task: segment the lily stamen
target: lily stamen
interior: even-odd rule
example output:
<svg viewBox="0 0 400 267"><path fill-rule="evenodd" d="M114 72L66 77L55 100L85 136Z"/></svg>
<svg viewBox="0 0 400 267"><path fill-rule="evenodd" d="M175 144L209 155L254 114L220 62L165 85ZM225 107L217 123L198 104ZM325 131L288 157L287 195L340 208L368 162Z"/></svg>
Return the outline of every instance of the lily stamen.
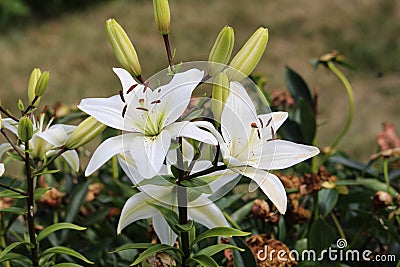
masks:
<svg viewBox="0 0 400 267"><path fill-rule="evenodd" d="M135 109L142 110L147 112L150 111L146 108L142 107L138 107Z"/></svg>
<svg viewBox="0 0 400 267"><path fill-rule="evenodd" d="M151 104L156 104L161 103L161 100L154 100L156 101L152 101Z"/></svg>
<svg viewBox="0 0 400 267"><path fill-rule="evenodd" d="M125 103L125 99L123 95L123 91L121 90L119 91L119 95L120 97L122 102Z"/></svg>
<svg viewBox="0 0 400 267"><path fill-rule="evenodd" d="M127 95L128 94L135 89L138 84L136 84L132 85L127 91Z"/></svg>
<svg viewBox="0 0 400 267"><path fill-rule="evenodd" d="M127 105L125 105L122 111L122 116L124 119L125 115L127 109Z"/></svg>

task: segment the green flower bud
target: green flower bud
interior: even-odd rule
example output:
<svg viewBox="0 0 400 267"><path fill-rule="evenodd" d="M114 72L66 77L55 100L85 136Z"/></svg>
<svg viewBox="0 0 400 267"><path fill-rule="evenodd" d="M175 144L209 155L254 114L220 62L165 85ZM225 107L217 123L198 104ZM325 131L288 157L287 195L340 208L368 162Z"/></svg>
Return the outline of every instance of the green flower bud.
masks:
<svg viewBox="0 0 400 267"><path fill-rule="evenodd" d="M219 33L215 42L211 50L209 57L209 75L214 76L218 74L222 69L224 64L227 64L231 56L234 44L234 32L233 28L229 26L225 26ZM219 63L221 64L213 64L213 62Z"/></svg>
<svg viewBox="0 0 400 267"><path fill-rule="evenodd" d="M169 34L170 30L170 11L169 7L168 0L153 0L154 14L156 24L159 31L162 35L165 35Z"/></svg>
<svg viewBox="0 0 400 267"><path fill-rule="evenodd" d="M114 54L121 65L124 68L131 73L135 77L141 76L142 70L135 50L129 38L126 33L123 29L117 22L117 21L113 19L106 20L106 29Z"/></svg>
<svg viewBox="0 0 400 267"><path fill-rule="evenodd" d="M239 81L250 75L257 65L263 54L265 50L268 40L268 29L266 28L260 27L248 40L232 60L230 65L233 69L228 70L228 77L232 80Z"/></svg>
<svg viewBox="0 0 400 267"><path fill-rule="evenodd" d="M36 95L35 92L37 83L41 75L41 70L38 68L34 68L30 76L28 84L28 97L29 103L32 103ZM34 104L35 107L39 104L40 100L38 98Z"/></svg>
<svg viewBox="0 0 400 267"><path fill-rule="evenodd" d="M22 100L20 99L19 99L17 104L18 108L20 111L24 111L25 107Z"/></svg>
<svg viewBox="0 0 400 267"><path fill-rule="evenodd" d="M23 116L23 117L19 119L18 128L18 135L20 139L22 142L26 142L30 140L32 138L33 134L33 127L32 122L27 116Z"/></svg>
<svg viewBox="0 0 400 267"><path fill-rule="evenodd" d="M99 122L94 118L93 117L89 117L82 122L81 122L73 132L67 141L65 145L66 148L71 150L81 146L84 145L92 140L102 132L106 127L107 126Z"/></svg>
<svg viewBox="0 0 400 267"><path fill-rule="evenodd" d="M42 96L46 89L47 88L50 76L49 72L48 71L44 71L40 76L36 84L35 91L35 95L39 97Z"/></svg>
<svg viewBox="0 0 400 267"><path fill-rule="evenodd" d="M221 117L224 106L228 97L230 93L229 84L229 80L225 72L223 72L216 76L213 86L212 93L213 102L212 100L212 111L214 115L214 120L220 123L221 121Z"/></svg>

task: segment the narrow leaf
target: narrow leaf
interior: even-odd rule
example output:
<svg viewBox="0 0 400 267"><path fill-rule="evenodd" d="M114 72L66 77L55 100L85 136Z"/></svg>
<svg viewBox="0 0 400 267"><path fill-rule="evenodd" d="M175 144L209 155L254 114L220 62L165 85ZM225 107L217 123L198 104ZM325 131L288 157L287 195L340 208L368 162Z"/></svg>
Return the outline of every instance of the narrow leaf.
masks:
<svg viewBox="0 0 400 267"><path fill-rule="evenodd" d="M71 199L71 203L68 204L65 220L67 222L73 222L75 218L75 217L79 211L82 204L86 196L88 188L90 182L88 181L76 187L72 194Z"/></svg>
<svg viewBox="0 0 400 267"><path fill-rule="evenodd" d="M232 245L239 247L245 250L244 252L240 252L237 250L232 250L233 254L234 264L235 267L244 267L242 266L251 267L256 267L258 266L254 256L251 250L242 239L237 237L233 237L230 241Z"/></svg>
<svg viewBox="0 0 400 267"><path fill-rule="evenodd" d="M78 252L70 248L65 247L61 246L57 246L48 249L43 252L41 256L45 256L45 255L54 253L59 254L63 254L71 256L79 259L85 262L90 264L94 264L95 263L91 261Z"/></svg>
<svg viewBox="0 0 400 267"><path fill-rule="evenodd" d="M323 251L321 250L325 249L330 246L331 243L335 240L336 236L334 228L323 220L324 219L317 219L311 226L309 236L309 244L311 249L315 249L318 252Z"/></svg>
<svg viewBox="0 0 400 267"><path fill-rule="evenodd" d="M321 215L325 217L326 216L328 215L335 206L338 200L338 194L336 190L330 189L323 189L318 192L318 194L319 210Z"/></svg>
<svg viewBox="0 0 400 267"><path fill-rule="evenodd" d="M218 245L213 245L205 248L197 252L195 255L203 255L212 256L217 253L226 249L234 249L238 250L242 252L246 250L243 249L229 244L216 244Z"/></svg>
<svg viewBox="0 0 400 267"><path fill-rule="evenodd" d="M185 180L181 182L182 185L186 187L190 187L203 193L208 194L212 194L212 190L210 186L204 181L200 178L192 178L194 179Z"/></svg>
<svg viewBox="0 0 400 267"><path fill-rule="evenodd" d="M84 266L74 263L61 263L57 264L52 266L53 267L84 267Z"/></svg>
<svg viewBox="0 0 400 267"><path fill-rule="evenodd" d="M136 243L132 244L128 244L121 246L117 248L113 251L109 253L114 253L126 250L137 249L147 249L153 246L154 246L154 244L148 243Z"/></svg>
<svg viewBox="0 0 400 267"><path fill-rule="evenodd" d="M210 229L203 233L199 235L193 240L192 245L193 245L204 239L211 237L222 236L246 236L252 233L248 232L244 232L233 228L225 227L216 227L211 229Z"/></svg>
<svg viewBox="0 0 400 267"><path fill-rule="evenodd" d="M22 195L16 192L9 190L5 190L1 192L0 193L0 197L5 197L14 199L18 199L27 198L27 196L26 195Z"/></svg>
<svg viewBox="0 0 400 267"><path fill-rule="evenodd" d="M218 263L212 258L210 256L204 255L196 255L198 256L194 256L188 259L187 259L186 263L189 264L193 263L194 262L195 262L201 265L199 266L215 267L219 267Z"/></svg>
<svg viewBox="0 0 400 267"><path fill-rule="evenodd" d="M40 232L37 237L37 242L39 242L45 238L49 235L56 231L64 229L71 229L81 231L86 229L85 227L81 227L77 225L71 223L67 223L66 222L62 223L59 223L51 225L47 227Z"/></svg>
<svg viewBox="0 0 400 267"><path fill-rule="evenodd" d="M179 218L177 214L172 210L163 206L162 206L152 203L147 202L148 205L152 206L160 211L163 216L166 220L168 224L175 233L179 234L179 232L176 227L177 224L179 224Z"/></svg>
<svg viewBox="0 0 400 267"><path fill-rule="evenodd" d="M157 244L153 246L152 246L139 255L139 257L129 266L133 266L138 264L144 260L148 257L156 253L161 251L165 251L170 250L175 252L178 254L183 255L183 252L177 248L169 246L170 245L161 244Z"/></svg>
<svg viewBox="0 0 400 267"><path fill-rule="evenodd" d="M195 221L191 220L186 224L176 224L176 229L181 232L186 232L190 231L193 227L194 226L194 222Z"/></svg>
<svg viewBox="0 0 400 267"><path fill-rule="evenodd" d="M8 207L1 209L0 212L4 212L20 215L24 215L26 213L24 209L23 208L15 207Z"/></svg>
<svg viewBox="0 0 400 267"><path fill-rule="evenodd" d="M22 245L26 245L28 247L33 247L33 245L29 242L25 242L26 241L22 242L14 242L10 244L10 245L5 248L4 249L0 255L0 260L4 258L8 253L16 247Z"/></svg>

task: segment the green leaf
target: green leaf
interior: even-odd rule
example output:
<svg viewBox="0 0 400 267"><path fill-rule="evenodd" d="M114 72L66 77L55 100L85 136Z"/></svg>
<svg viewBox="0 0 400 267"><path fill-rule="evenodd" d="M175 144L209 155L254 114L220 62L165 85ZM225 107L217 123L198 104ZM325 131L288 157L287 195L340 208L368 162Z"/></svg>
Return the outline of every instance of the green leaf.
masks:
<svg viewBox="0 0 400 267"><path fill-rule="evenodd" d="M251 250L241 238L233 237L230 241L232 245L239 247L245 250L245 251L241 253L237 250L232 251L233 255L234 265L236 267L244 267L242 266L251 267L256 267L258 266L254 256Z"/></svg>
<svg viewBox="0 0 400 267"><path fill-rule="evenodd" d="M45 238L49 235L56 231L64 229L68 229L77 230L79 231L86 230L86 228L70 223L65 222L63 223L59 223L51 225L45 228L38 234L37 238L37 242L39 242Z"/></svg>
<svg viewBox="0 0 400 267"><path fill-rule="evenodd" d="M326 248L330 246L335 239L336 238L336 234L334 228L323 220L323 219L320 218L313 222L311 226L309 236L309 244L310 248L315 250L319 252Z"/></svg>
<svg viewBox="0 0 400 267"><path fill-rule="evenodd" d="M205 248L197 252L195 255L203 255L212 256L217 253L226 249L234 249L244 252L245 250L236 246L235 246L228 244L216 244L218 245L213 245Z"/></svg>
<svg viewBox="0 0 400 267"><path fill-rule="evenodd" d="M5 190L1 192L0 193L0 197L5 197L15 199L20 199L27 198L27 195L22 195L16 192L9 190Z"/></svg>
<svg viewBox="0 0 400 267"><path fill-rule="evenodd" d="M43 256L50 254L62 254L71 256L79 259L85 262L90 264L94 264L95 263L91 261L78 252L70 248L65 247L61 246L55 246L57 247L53 247L46 250L40 255Z"/></svg>
<svg viewBox="0 0 400 267"><path fill-rule="evenodd" d="M189 121L198 117L203 113L204 109L199 109L197 110L196 110L188 114L184 119L184 120Z"/></svg>
<svg viewBox="0 0 400 267"><path fill-rule="evenodd" d="M196 263L200 264L200 266L213 267L219 267L218 263L212 258L210 256L204 255L198 255L187 259L186 262L186 264L190 264L195 262Z"/></svg>
<svg viewBox="0 0 400 267"><path fill-rule="evenodd" d="M245 205L241 207L237 210L231 215L232 221L233 219L236 223L240 224L245 217L250 213L254 204L254 201L251 201L245 204Z"/></svg>
<svg viewBox="0 0 400 267"><path fill-rule="evenodd" d="M133 266L138 264L144 260L148 257L158 252L162 251L166 251L170 250L175 252L178 254L183 255L183 253L180 249L163 244L157 244L152 246L140 254L139 257L129 266Z"/></svg>
<svg viewBox="0 0 400 267"><path fill-rule="evenodd" d="M182 177L183 172L184 171L180 169L174 165L171 165L171 171L174 177L178 179L180 177Z"/></svg>
<svg viewBox="0 0 400 267"><path fill-rule="evenodd" d="M318 192L318 197L319 211L321 215L325 217L326 216L330 213L335 206L337 202L339 197L337 191L332 189L323 189Z"/></svg>
<svg viewBox="0 0 400 267"><path fill-rule="evenodd" d="M246 236L252 233L248 232L244 232L240 230L228 227L216 227L211 229L210 229L197 236L193 242L192 241L192 246L202 240L210 237L225 236Z"/></svg>
<svg viewBox="0 0 400 267"><path fill-rule="evenodd" d="M280 128L279 127L278 133L280 133L284 139L290 141L298 143L304 143L304 141L301 126L295 121L289 118L288 118Z"/></svg>
<svg viewBox="0 0 400 267"><path fill-rule="evenodd" d="M376 170L372 168L368 167L368 165L349 159L342 156L333 156L328 159L328 161L335 163L338 163L343 165L346 167L357 170L363 173L374 176L378 176L378 174Z"/></svg>
<svg viewBox="0 0 400 267"><path fill-rule="evenodd" d="M223 197L225 198L220 198L215 204L222 210L224 210L229 207L235 203L244 196L242 195L244 194L234 194L234 195Z"/></svg>
<svg viewBox="0 0 400 267"><path fill-rule="evenodd" d="M31 266L32 263L30 259L23 255L16 253L7 253L4 257L0 258L0 264L1 262L12 261L21 262L28 263L31 264L27 266Z"/></svg>
<svg viewBox="0 0 400 267"><path fill-rule="evenodd" d="M12 250L16 247L22 245L26 245L28 247L33 247L33 245L29 242L25 242L25 241L23 242L14 242L12 243L3 250L0 255L0 261Z"/></svg>
<svg viewBox="0 0 400 267"><path fill-rule="evenodd" d="M167 186L171 186L175 184L170 182L175 180L176 179L169 175L164 175L166 176L155 176L151 178L142 180L141 182L133 186L132 187L132 188L136 188L145 185L152 185Z"/></svg>
<svg viewBox="0 0 400 267"><path fill-rule="evenodd" d="M52 188L37 188L36 190L35 188L34 195L34 201L36 201L40 199L47 191L51 189Z"/></svg>
<svg viewBox="0 0 400 267"><path fill-rule="evenodd" d="M370 178L356 178L355 181L359 183L361 185L371 189L374 191L387 191L387 188L386 183L380 181L376 179ZM391 185L389 190L393 197L397 195L398 193Z"/></svg>
<svg viewBox="0 0 400 267"><path fill-rule="evenodd" d="M2 209L1 208L0 212L5 212L19 215L23 215L27 212L22 208L16 207L7 207Z"/></svg>
<svg viewBox="0 0 400 267"><path fill-rule="evenodd" d="M82 267L84 266L74 263L61 263L57 264L52 266L53 267Z"/></svg>
<svg viewBox="0 0 400 267"><path fill-rule="evenodd" d="M45 171L38 173L34 174L34 176L39 176L47 174L52 174L61 172L58 170L45 170Z"/></svg>
<svg viewBox="0 0 400 267"><path fill-rule="evenodd" d="M176 224L175 226L178 231L183 232L188 232L192 229L194 225L194 221L192 220L191 219L188 223L184 224Z"/></svg>
<svg viewBox="0 0 400 267"><path fill-rule="evenodd" d="M314 112L312 108L312 106L308 105L302 98L300 99L299 100L299 105L301 124L300 126L302 131L302 135L305 143L310 145L312 144L316 134L316 129L317 127L316 120Z"/></svg>
<svg viewBox="0 0 400 267"><path fill-rule="evenodd" d="M73 222L76 216L79 211L82 204L86 196L88 189L88 188L90 181L88 181L84 183L77 186L73 192L71 197L71 201L69 204L67 208L65 220L67 222Z"/></svg>
<svg viewBox="0 0 400 267"><path fill-rule="evenodd" d="M193 178L191 179L182 181L181 184L182 185L186 187L190 187L203 193L208 194L212 194L212 190L210 186L204 181L200 178Z"/></svg>
<svg viewBox="0 0 400 267"><path fill-rule="evenodd" d="M179 234L179 232L176 227L177 224L179 224L179 218L177 214L172 210L163 206L158 205L153 203L147 202L148 205L152 206L157 209L161 212L163 216L166 220L168 224L175 233Z"/></svg>
<svg viewBox="0 0 400 267"><path fill-rule="evenodd" d="M132 244L127 244L119 247L110 253L114 253L127 250L136 249L147 249L153 246L154 246L154 244L148 243L136 243Z"/></svg>
<svg viewBox="0 0 400 267"><path fill-rule="evenodd" d="M293 70L287 66L286 65L285 76L285 81L288 88L288 89L296 102L297 104L300 98L301 98L310 106L314 105L313 104L313 103L310 91L307 85L301 76Z"/></svg>

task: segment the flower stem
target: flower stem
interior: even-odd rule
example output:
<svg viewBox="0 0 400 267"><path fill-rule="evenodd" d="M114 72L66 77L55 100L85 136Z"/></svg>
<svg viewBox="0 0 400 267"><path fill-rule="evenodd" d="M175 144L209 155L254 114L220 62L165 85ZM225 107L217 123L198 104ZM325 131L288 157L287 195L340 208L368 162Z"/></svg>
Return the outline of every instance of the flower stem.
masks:
<svg viewBox="0 0 400 267"><path fill-rule="evenodd" d="M339 233L342 239L346 239L346 237L342 227L337 217L334 213L331 212L331 217L334 222Z"/></svg>
<svg viewBox="0 0 400 267"><path fill-rule="evenodd" d="M162 34L163 38L165 47L167 54L169 65L172 71L174 71L173 66L174 66L172 53L171 51L169 39L169 35L168 34L164 34L163 36Z"/></svg>
<svg viewBox="0 0 400 267"><path fill-rule="evenodd" d="M51 163L65 152L68 150L64 147L60 149L56 155L55 155L37 170L33 173L32 177L36 177L35 176L40 173L51 164Z"/></svg>
<svg viewBox="0 0 400 267"><path fill-rule="evenodd" d="M392 195L391 192L390 188L389 173L389 161L388 159L384 159L383 164L383 173L385 180L387 189L387 193L391 195Z"/></svg>
<svg viewBox="0 0 400 267"><path fill-rule="evenodd" d="M348 95L349 105L349 112L347 120L345 126L340 134L336 138L331 146L331 150L333 151L348 131L352 122L354 114L354 100L353 91L350 83L343 73L338 69L332 61L328 61L327 64L328 68L333 72L342 83L344 86Z"/></svg>
<svg viewBox="0 0 400 267"><path fill-rule="evenodd" d="M25 193L27 192L21 191L20 190L4 184L2 183L0 183L0 187L4 188L19 194L26 196L29 194Z"/></svg>
<svg viewBox="0 0 400 267"><path fill-rule="evenodd" d="M34 180L32 176L31 168L30 164L29 145L29 140L25 144L26 153L25 151L25 165L28 188L27 207L27 212L28 230L29 234L30 242L33 246L31 249L32 265L34 266L38 266L38 250L35 231L34 220Z"/></svg>
<svg viewBox="0 0 400 267"><path fill-rule="evenodd" d="M187 188L179 185L177 191L178 201L179 223L183 225L188 223L187 210ZM181 248L184 254L183 258L182 259L182 266L186 267L186 261L190 256L189 237L188 232L183 231L182 233L181 231Z"/></svg>
<svg viewBox="0 0 400 267"><path fill-rule="evenodd" d="M24 160L24 156L20 149L16 146L15 145L5 132L2 128L0 131L9 144L10 144L19 156Z"/></svg>
<svg viewBox="0 0 400 267"><path fill-rule="evenodd" d="M17 122L19 122L19 119L12 115L9 111L4 109L4 108L0 106L0 111L6 115L8 117L12 119Z"/></svg>

